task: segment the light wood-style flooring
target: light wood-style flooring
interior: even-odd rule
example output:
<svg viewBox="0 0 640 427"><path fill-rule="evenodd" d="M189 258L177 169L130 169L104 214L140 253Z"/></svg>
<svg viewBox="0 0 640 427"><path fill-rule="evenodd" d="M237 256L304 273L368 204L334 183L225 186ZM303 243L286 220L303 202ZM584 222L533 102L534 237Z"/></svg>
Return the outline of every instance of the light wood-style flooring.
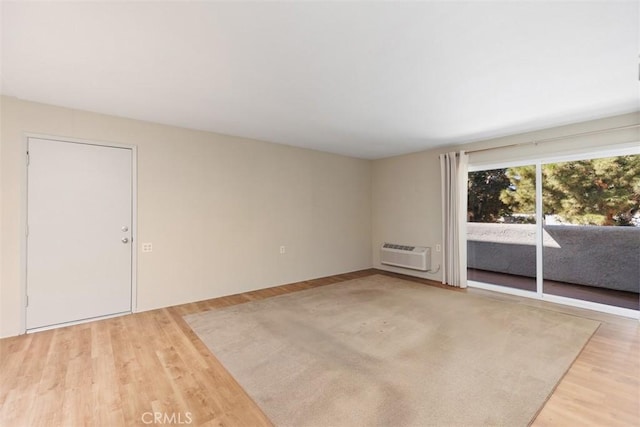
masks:
<svg viewBox="0 0 640 427"><path fill-rule="evenodd" d="M183 315L348 280L382 272L373 269L162 309L0 340L0 426L120 426L169 424L223 426L271 426L270 421L183 321ZM474 292L519 303L535 305L599 320L603 323L559 385L534 422L535 426L623 426L640 425L640 325L638 321L478 290L451 290L459 292ZM441 286L435 282L398 276L430 285ZM154 419L154 412L166 418Z"/></svg>

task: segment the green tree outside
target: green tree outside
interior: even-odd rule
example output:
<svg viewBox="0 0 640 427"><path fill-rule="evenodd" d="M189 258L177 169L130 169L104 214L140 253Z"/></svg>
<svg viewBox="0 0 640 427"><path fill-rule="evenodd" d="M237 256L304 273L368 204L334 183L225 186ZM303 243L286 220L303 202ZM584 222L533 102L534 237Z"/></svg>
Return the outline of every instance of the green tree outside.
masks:
<svg viewBox="0 0 640 427"><path fill-rule="evenodd" d="M544 165L542 169L543 187L543 215L556 215L562 222L574 224L618 226L633 226L634 217L640 210L640 154L615 157L556 163ZM529 222L526 215L518 216L514 214L533 214L535 210L535 166L525 166L477 172L469 174L469 222L496 222L502 220L513 222Z"/></svg>
<svg viewBox="0 0 640 427"><path fill-rule="evenodd" d="M468 178L468 221L473 222L497 222L502 218L510 216L513 212L509 204L501 200L501 192L510 186L511 182L506 173L507 169L495 169L469 173Z"/></svg>
<svg viewBox="0 0 640 427"><path fill-rule="evenodd" d="M565 222L587 225L632 226L634 215L640 210L640 156L636 155L622 156L551 164L543 166L543 189L545 213L558 215Z"/></svg>
<svg viewBox="0 0 640 427"><path fill-rule="evenodd" d="M511 207L512 211L524 214L534 215L536 211L536 168L532 165L527 166L508 168L507 173L510 179L511 187L505 188L501 190L500 198L503 202Z"/></svg>

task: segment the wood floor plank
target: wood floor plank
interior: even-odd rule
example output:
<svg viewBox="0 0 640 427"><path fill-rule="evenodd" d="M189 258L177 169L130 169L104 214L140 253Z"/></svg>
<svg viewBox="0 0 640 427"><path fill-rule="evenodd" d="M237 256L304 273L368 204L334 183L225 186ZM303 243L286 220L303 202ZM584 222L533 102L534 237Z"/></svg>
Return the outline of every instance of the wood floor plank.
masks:
<svg viewBox="0 0 640 427"><path fill-rule="evenodd" d="M172 307L0 340L0 426L70 425L143 426L157 412L174 416L173 421L191 419L191 425L214 426L271 426L270 421L182 319L184 315L281 295L375 274L386 274L431 286L444 287L435 282L371 269ZM558 386L534 422L533 426L579 426L592 425L625 426L640 424L640 369L640 327L637 321L575 309L566 309L569 314L597 318L602 324ZM533 302L517 297L492 295L512 302L542 306L541 302ZM554 310L565 310L553 305Z"/></svg>

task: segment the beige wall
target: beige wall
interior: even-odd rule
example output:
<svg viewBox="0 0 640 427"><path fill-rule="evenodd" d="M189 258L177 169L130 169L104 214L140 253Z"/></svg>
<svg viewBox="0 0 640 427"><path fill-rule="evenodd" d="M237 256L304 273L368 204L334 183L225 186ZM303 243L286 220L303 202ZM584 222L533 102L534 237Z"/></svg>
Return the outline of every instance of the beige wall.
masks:
<svg viewBox="0 0 640 427"><path fill-rule="evenodd" d="M437 280L441 277L439 272L434 274L380 265L380 248L383 242L431 247L431 255L432 269L437 269L437 265L441 263L441 253L435 252L435 245L441 241L440 169L438 156L433 152L428 151L373 161L372 189L372 240L374 267Z"/></svg>
<svg viewBox="0 0 640 427"><path fill-rule="evenodd" d="M441 253L435 252L435 245L441 243L441 192L440 187L439 154L449 151L468 150L503 146L548 138L640 123L640 114L634 113L619 116L506 137L453 147L448 147L373 161L372 173L372 254L374 267L432 279L441 280L441 272L429 273L400 269L380 264L379 249L383 242L428 246L432 248L432 269L442 263ZM513 148L506 148L470 154L470 163L483 164L541 158L547 156L584 152L598 148L615 147L619 144L628 145L640 141L640 132L637 128L534 145L530 144Z"/></svg>
<svg viewBox="0 0 640 427"><path fill-rule="evenodd" d="M20 333L22 315L23 247L25 180L24 133L35 133L138 146L138 242L153 242L153 253L141 253L138 245L138 278L137 309L141 311L371 267L371 162L309 150L113 117L1 97L1 209L0 336L11 336ZM286 255L279 255L280 245L286 246Z"/></svg>

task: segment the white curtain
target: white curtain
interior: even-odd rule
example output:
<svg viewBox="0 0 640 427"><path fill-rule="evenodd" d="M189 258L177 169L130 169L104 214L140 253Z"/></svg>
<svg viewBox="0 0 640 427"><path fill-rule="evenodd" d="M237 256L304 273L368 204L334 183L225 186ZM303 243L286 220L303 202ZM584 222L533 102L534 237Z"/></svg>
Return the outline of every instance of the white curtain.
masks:
<svg viewBox="0 0 640 427"><path fill-rule="evenodd" d="M468 155L462 151L458 153L452 152L440 155L442 198L443 241L443 270L442 283L457 287L467 288L467 276L466 272L467 264L466 242L467 200L467 173Z"/></svg>

